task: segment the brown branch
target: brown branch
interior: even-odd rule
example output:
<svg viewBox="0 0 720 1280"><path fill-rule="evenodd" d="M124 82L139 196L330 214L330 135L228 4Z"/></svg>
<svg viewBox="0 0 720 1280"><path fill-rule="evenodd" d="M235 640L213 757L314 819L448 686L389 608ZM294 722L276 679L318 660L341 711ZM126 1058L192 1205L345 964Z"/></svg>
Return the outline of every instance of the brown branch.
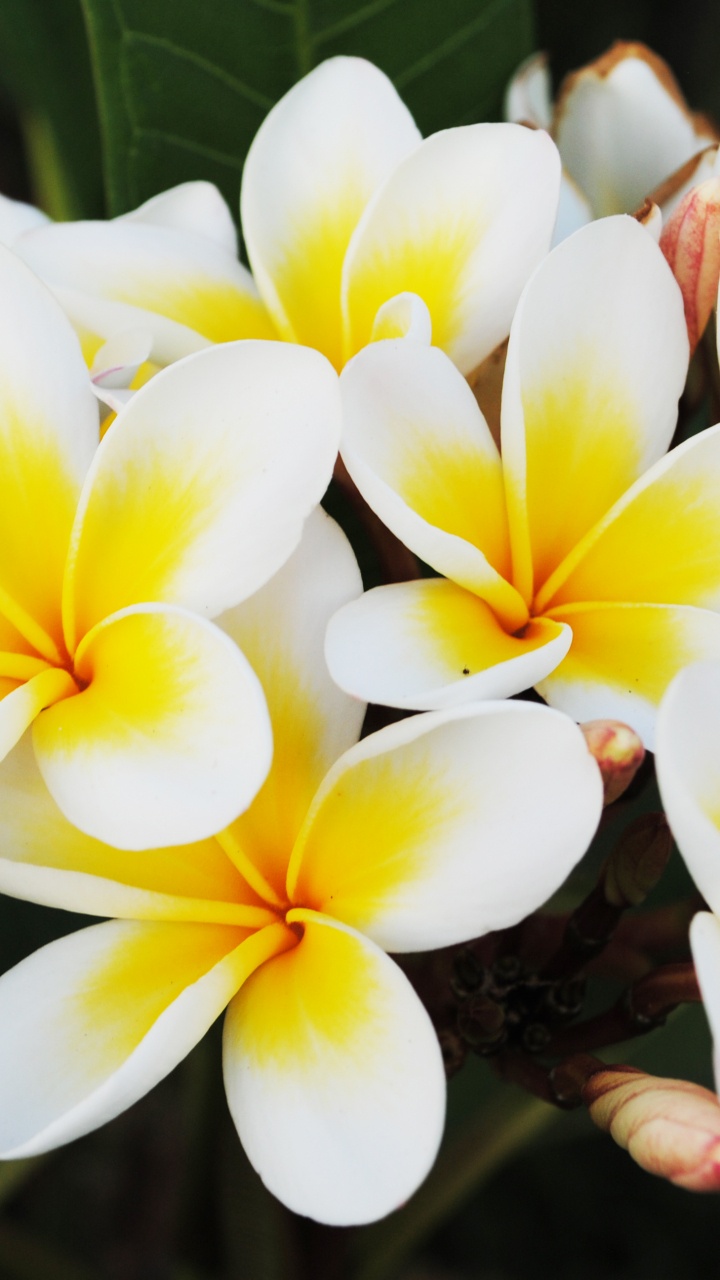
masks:
<svg viewBox="0 0 720 1280"><path fill-rule="evenodd" d="M693 964L686 963L665 966L650 973L628 988L614 1007L590 1019L552 1032L544 1051L548 1055L561 1057L569 1054L585 1052L616 1044L646 1033L661 1025L671 1011L681 1003L702 1001Z"/></svg>

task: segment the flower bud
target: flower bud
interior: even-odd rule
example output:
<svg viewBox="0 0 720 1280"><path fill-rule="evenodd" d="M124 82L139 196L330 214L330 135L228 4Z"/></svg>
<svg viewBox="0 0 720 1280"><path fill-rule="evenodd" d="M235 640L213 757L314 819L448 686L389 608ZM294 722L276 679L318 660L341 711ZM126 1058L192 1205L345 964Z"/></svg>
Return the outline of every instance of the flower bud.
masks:
<svg viewBox="0 0 720 1280"><path fill-rule="evenodd" d="M613 1066L592 1075L583 1088L583 1098L596 1125L608 1133L644 1169L689 1190L720 1191L720 1106L717 1096L704 1087L680 1080L655 1078L629 1066Z"/></svg>
<svg viewBox="0 0 720 1280"><path fill-rule="evenodd" d="M691 352L695 349L708 321L717 298L720 273L720 177L714 177L692 188L682 200L664 228L660 240L660 246L681 288Z"/></svg>
<svg viewBox="0 0 720 1280"><path fill-rule="evenodd" d="M629 786L643 762L645 754L642 742L633 729L619 721L611 720L593 720L580 725L585 737L588 749L598 764L603 780L605 806L614 802Z"/></svg>

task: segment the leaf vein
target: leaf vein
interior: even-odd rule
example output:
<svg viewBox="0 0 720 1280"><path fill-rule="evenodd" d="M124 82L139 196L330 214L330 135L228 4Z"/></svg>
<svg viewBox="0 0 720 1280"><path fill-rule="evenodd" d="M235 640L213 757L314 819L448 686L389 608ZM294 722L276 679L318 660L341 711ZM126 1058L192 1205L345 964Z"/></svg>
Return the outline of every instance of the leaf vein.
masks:
<svg viewBox="0 0 720 1280"><path fill-rule="evenodd" d="M162 129L136 125L133 130L134 136L164 141L232 168L238 171L242 170L243 162L240 158L207 146L206 144L174 134Z"/></svg>
<svg viewBox="0 0 720 1280"><path fill-rule="evenodd" d="M314 35L313 41L316 45L324 43L339 35L356 28L377 15L397 4L398 0L370 0L370 2L344 18L326 27Z"/></svg>
<svg viewBox="0 0 720 1280"><path fill-rule="evenodd" d="M248 101L268 111L273 106L273 99L248 85L242 80L214 64L201 55L179 45L167 38L126 28L127 43L142 44L161 49L169 55L179 60L186 61Z"/></svg>
<svg viewBox="0 0 720 1280"><path fill-rule="evenodd" d="M508 0L496 0L496 3L490 5L481 14L459 29L404 71L394 76L395 86L400 89L450 55L491 24L507 5Z"/></svg>

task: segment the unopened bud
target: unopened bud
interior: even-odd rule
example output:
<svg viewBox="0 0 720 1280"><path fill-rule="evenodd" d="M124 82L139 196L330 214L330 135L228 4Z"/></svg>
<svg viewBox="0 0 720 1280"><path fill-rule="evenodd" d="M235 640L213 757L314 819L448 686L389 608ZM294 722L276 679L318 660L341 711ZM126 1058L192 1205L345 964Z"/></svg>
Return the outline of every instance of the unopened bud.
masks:
<svg viewBox="0 0 720 1280"><path fill-rule="evenodd" d="M695 349L708 321L717 299L720 274L720 177L714 177L692 188L683 199L665 226L660 239L660 246L681 289L691 352Z"/></svg>
<svg viewBox="0 0 720 1280"><path fill-rule="evenodd" d="M641 740L632 728L621 722L613 720L594 720L581 724L588 748L600 768L604 789L604 805L609 805L621 796L633 780L645 757L645 751Z"/></svg>
<svg viewBox="0 0 720 1280"><path fill-rule="evenodd" d="M621 1066L598 1071L589 1078L582 1091L592 1119L599 1128L609 1133L643 1169L686 1189L700 1191L720 1191L720 1105L716 1095L701 1086L680 1080L656 1078L631 1067Z"/></svg>
<svg viewBox="0 0 720 1280"><path fill-rule="evenodd" d="M637 907L642 903L661 878L672 851L672 837L664 814L658 812L642 815L628 825L608 859L603 880L604 895L607 902L617 908Z"/></svg>

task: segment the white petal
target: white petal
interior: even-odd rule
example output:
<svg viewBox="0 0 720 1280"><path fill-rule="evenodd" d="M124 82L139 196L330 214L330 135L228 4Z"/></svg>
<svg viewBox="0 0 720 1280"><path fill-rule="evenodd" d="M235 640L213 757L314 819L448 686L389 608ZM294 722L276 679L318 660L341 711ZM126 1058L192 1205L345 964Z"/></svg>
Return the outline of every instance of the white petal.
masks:
<svg viewBox="0 0 720 1280"><path fill-rule="evenodd" d="M195 233L208 237L233 256L237 257L237 234L229 208L217 187L210 182L197 180L183 183L152 197L137 208L120 216L116 221L125 222L142 222Z"/></svg>
<svg viewBox="0 0 720 1280"><path fill-rule="evenodd" d="M340 606L362 594L362 580L353 552L339 526L319 509L309 517L298 549L267 585L245 602L216 619L242 649L260 680L266 694L274 738L273 764L267 779L249 809L232 827L241 845L283 897L288 857L315 791L332 763L359 738L366 704L343 693L331 679L324 657L324 638L328 620Z"/></svg>
<svg viewBox="0 0 720 1280"><path fill-rule="evenodd" d="M220 342L246 338L271 338L276 335L250 274L225 248L204 235L148 222L120 220L105 222L56 223L24 235L16 250L32 268L62 299L67 291L105 301L107 317L117 316L114 328L108 323L95 331L106 337L134 323L153 331L153 314L190 329L207 341ZM131 321L122 307L133 307L142 314ZM167 328L159 325L159 340ZM97 309L98 320L104 311Z"/></svg>
<svg viewBox="0 0 720 1280"><path fill-rule="evenodd" d="M531 55L519 66L508 84L505 97L504 114L506 121L533 124L541 128L550 130L552 115L552 87L547 56L543 51Z"/></svg>
<svg viewBox="0 0 720 1280"><path fill-rule="evenodd" d="M214 625L186 611L163 605L138 605L107 618L85 638L75 657L75 671L87 688L40 714L34 724L34 743L40 769L51 794L67 818L86 833L121 848L140 849L199 840L222 829L248 805L267 775L271 757L271 731L260 683L236 645Z"/></svg>
<svg viewBox="0 0 720 1280"><path fill-rule="evenodd" d="M49 222L47 215L33 205L4 196L0 194L0 243L13 248L18 237L27 231Z"/></svg>
<svg viewBox="0 0 720 1280"><path fill-rule="evenodd" d="M402 337L429 347L432 337L432 320L427 306L417 294L404 292L386 302L379 308L374 320L371 338L372 342L386 339Z"/></svg>
<svg viewBox="0 0 720 1280"><path fill-rule="evenodd" d="M90 370L91 378L97 387L105 389L128 388L141 365L150 358L153 343L152 336L146 329L131 329L119 332L111 339L104 343L95 356Z"/></svg>
<svg viewBox="0 0 720 1280"><path fill-rule="evenodd" d="M15 1159L47 1151L94 1129L127 1108L157 1083L191 1050L225 1006L256 961L259 947L267 948L264 929L243 948L244 931L217 926L113 921L90 927L44 947L0 978L0 1151L3 1159Z"/></svg>
<svg viewBox="0 0 720 1280"><path fill-rule="evenodd" d="M273 108L256 134L244 165L241 196L242 225L254 277L282 336L320 348L339 368L341 361L340 285L342 266L348 243L366 204L380 184L420 142L420 134L388 78L378 68L360 58L338 57L326 60L292 88Z"/></svg>
<svg viewBox="0 0 720 1280"><path fill-rule="evenodd" d="M331 621L326 637L326 654L330 672L341 688L368 701L396 707L420 710L441 709L481 699L508 697L531 687L547 676L565 657L573 640L570 628L547 619L532 620L519 637L506 633L484 601L443 579L428 579L374 588L359 600L341 608Z"/></svg>
<svg viewBox="0 0 720 1280"><path fill-rule="evenodd" d="M502 407L502 450L512 534L516 585L531 599L578 541L646 469L666 451L676 424L678 399L684 387L688 356L687 332L680 290L657 244L633 218L619 217L594 221L558 246L543 262L528 285L515 315L507 356Z"/></svg>
<svg viewBox="0 0 720 1280"><path fill-rule="evenodd" d="M511 562L501 463L496 446L467 382L444 353L397 339L367 346L343 371L340 384L345 415L342 455L351 477L370 506L395 535L433 568L488 601L514 632L528 620L526 606L510 584Z"/></svg>
<svg viewBox="0 0 720 1280"><path fill-rule="evenodd" d="M370 340L374 319L381 304L406 290L420 295L430 310L434 344L442 348L465 375L471 371L507 336L515 306L529 275L548 250L557 210L560 166L556 148L548 135L511 124L478 124L436 133L400 164L368 204L349 246L343 270L343 314L346 327L346 359Z"/></svg>
<svg viewBox="0 0 720 1280"><path fill-rule="evenodd" d="M340 401L336 375L326 360L315 351L280 343L246 342L215 347L164 370L137 392L103 439L78 509L73 559L68 569L76 614L73 628L69 593L66 626L79 637L104 617L127 605L146 600L176 603L210 616L237 603L265 583L297 546L305 519L321 498L332 474L340 433Z"/></svg>
<svg viewBox="0 0 720 1280"><path fill-rule="evenodd" d="M662 702L657 721L656 770L663 804L674 836L692 877L712 910L720 914L720 664L704 663L686 667L672 682Z"/></svg>
<svg viewBox="0 0 720 1280"><path fill-rule="evenodd" d="M690 929L690 942L704 1005L714 1042L714 1065L716 1089L720 1091L720 921L716 916L706 912L700 912L694 917Z"/></svg>
<svg viewBox="0 0 720 1280"><path fill-rule="evenodd" d="M567 717L529 702L488 704L414 717L370 735L339 760L320 788L291 861L287 883L291 898L359 929L388 951L410 952L451 945L515 923L540 906L559 887L589 846L603 809L600 773L577 726Z"/></svg>
<svg viewBox="0 0 720 1280"><path fill-rule="evenodd" d="M262 966L243 986L227 1012L224 1037L224 1077L231 1112L249 1159L274 1195L296 1212L333 1225L361 1224L383 1216L403 1204L425 1177L435 1157L443 1127L445 1084L439 1046L427 1013L399 968L368 940L333 921L310 912L294 912L305 931L299 946Z"/></svg>
<svg viewBox="0 0 720 1280"><path fill-rule="evenodd" d="M665 63L641 45L617 45L601 58L568 78L562 87L557 106L555 133L564 165L590 198L597 217L623 212L632 212L655 187L712 139L705 123L692 118Z"/></svg>

